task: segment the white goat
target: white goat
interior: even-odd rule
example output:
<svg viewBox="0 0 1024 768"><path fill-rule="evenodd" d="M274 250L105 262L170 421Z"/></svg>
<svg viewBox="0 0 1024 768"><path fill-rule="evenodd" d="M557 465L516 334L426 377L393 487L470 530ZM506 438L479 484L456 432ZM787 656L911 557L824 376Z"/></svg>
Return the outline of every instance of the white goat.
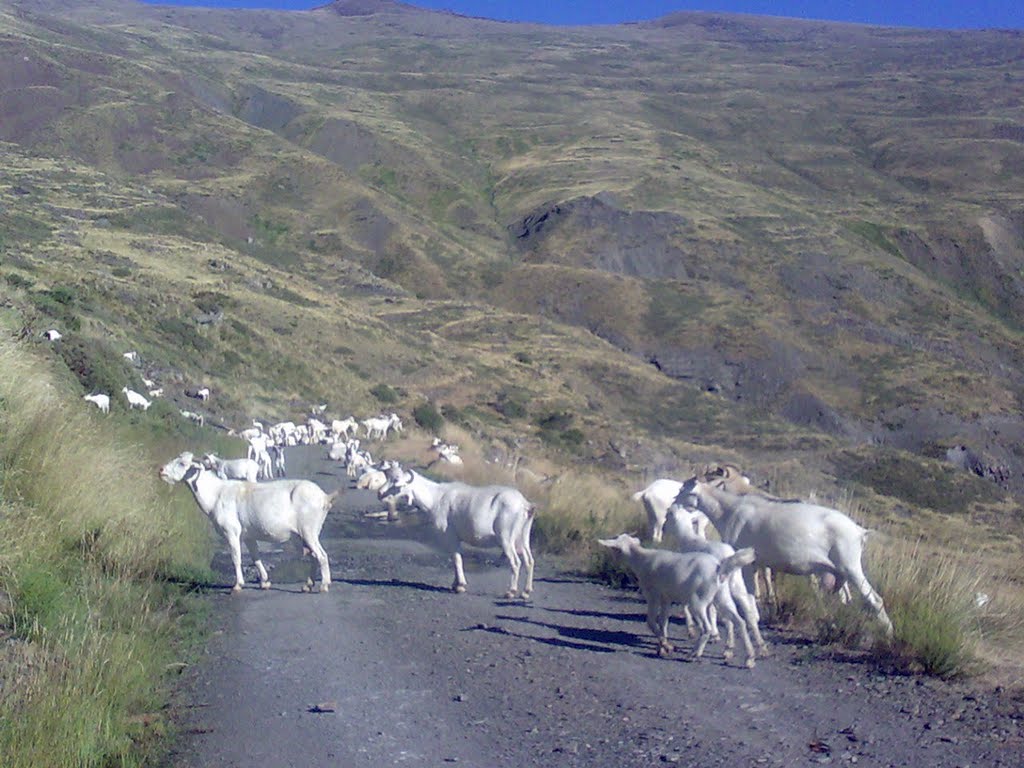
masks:
<svg viewBox="0 0 1024 768"><path fill-rule="evenodd" d="M208 387L203 387L198 389L196 393L196 397L201 400L205 401L209 400L211 395L210 391Z"/></svg>
<svg viewBox="0 0 1024 768"><path fill-rule="evenodd" d="M340 490L329 495L313 482L306 480L280 480L261 484L221 479L193 459L193 454L186 451L160 469L160 477L171 485L182 480L189 486L197 503L225 539L229 547L235 571L234 593L242 589L244 581L241 565L241 545L244 541L258 571L261 589L269 589L271 584L258 550L258 541L285 542L293 535L299 536L303 544L303 554L310 553L316 561L302 591L310 591L314 585L315 565L319 565L322 592L327 592L331 581L328 557L318 538L328 511Z"/></svg>
<svg viewBox="0 0 1024 768"><path fill-rule="evenodd" d="M348 417L343 420L332 420L331 425L331 434L334 436L335 440L348 439L350 430L354 433L358 431L358 423L353 417Z"/></svg>
<svg viewBox="0 0 1024 768"><path fill-rule="evenodd" d="M151 406L152 402L139 393L129 389L128 387L123 387L122 391L125 395L128 401L130 409L139 408L145 411Z"/></svg>
<svg viewBox="0 0 1024 768"><path fill-rule="evenodd" d="M710 541L697 533L694 519L698 513L692 510L688 510L678 505L673 505L668 509L664 531L677 542L678 550L682 552L703 552L719 559L723 560L735 554L736 550L731 545L718 541ZM749 632L762 655L767 655L768 647L761 634L758 626L760 618L755 598L746 587L741 570L732 572L716 597L715 604L719 608L722 601L732 601L736 611L743 619ZM727 623L727 648L732 648L734 644L733 627L732 623Z"/></svg>
<svg viewBox="0 0 1024 768"><path fill-rule="evenodd" d="M147 393L150 398L155 398L162 397L164 393L164 389L162 387L158 387L150 390L149 389Z"/></svg>
<svg viewBox="0 0 1024 768"><path fill-rule="evenodd" d="M194 423L201 427L204 426L205 420L204 416L202 414L186 410L180 410L180 415L184 418L188 419Z"/></svg>
<svg viewBox="0 0 1024 768"><path fill-rule="evenodd" d="M249 458L239 459L222 459L211 453L204 456L202 463L204 467L213 471L222 479L245 480L251 482L257 482L260 471L259 462Z"/></svg>
<svg viewBox="0 0 1024 768"><path fill-rule="evenodd" d="M693 477L683 485L676 503L686 508L696 508L709 516L725 542L737 547L753 547L757 554L757 564L781 571L801 575L812 575L833 579L837 591L847 582L860 593L890 637L894 631L885 609L882 598L872 587L864 574L861 561L864 541L870 532L838 510L806 502L773 500L757 494L738 494ZM744 574L748 589L753 590L753 568L746 568Z"/></svg>
<svg viewBox="0 0 1024 768"><path fill-rule="evenodd" d="M111 413L111 396L108 394L96 393L98 394L90 394L82 395L82 399L90 402L103 413L107 414Z"/></svg>
<svg viewBox="0 0 1024 768"><path fill-rule="evenodd" d="M722 464L714 466L705 466L699 476L703 480L714 484L734 493L741 494L755 493L773 501L799 501L799 499L783 499L756 488L735 464ZM759 599L763 593L769 606L778 607L772 568L758 564L754 574L754 587L753 592L755 599ZM834 585L830 588L837 592L842 602L847 603L852 600L849 584L845 582L840 585ZM815 575L811 575L811 579L816 588L825 589L824 583Z"/></svg>
<svg viewBox="0 0 1024 768"><path fill-rule="evenodd" d="M110 397L106 394L98 393L83 396L83 399L96 405L102 413L107 414L109 413L110 405Z"/></svg>
<svg viewBox="0 0 1024 768"><path fill-rule="evenodd" d="M244 440L251 442L254 439L262 437L269 441L270 438L263 432L262 426L257 423L250 427L244 429L238 432L237 436Z"/></svg>
<svg viewBox="0 0 1024 768"><path fill-rule="evenodd" d="M294 422L288 421L284 421L273 425L268 428L268 432L274 444L281 446L288 444L290 435L294 433L296 429Z"/></svg>
<svg viewBox="0 0 1024 768"><path fill-rule="evenodd" d="M506 486L477 487L458 482L437 483L413 471L405 471L396 463L385 470L390 483L378 493L381 498L403 492L411 502L428 516L452 557L455 575L452 587L456 593L463 593L467 587L461 551L462 543L484 547L500 546L511 565L511 583L505 597L516 597L519 592L520 564L525 564L525 583L521 592L522 597L528 598L533 588L534 559L530 544L530 536L536 509L517 489Z"/></svg>
<svg viewBox="0 0 1024 768"><path fill-rule="evenodd" d="M351 478L356 478L365 470L369 468L373 465L373 460L371 454L364 450L358 449L359 442L354 440L347 444L344 460L346 467L346 474Z"/></svg>
<svg viewBox="0 0 1024 768"><path fill-rule="evenodd" d="M389 484L387 469L398 462L385 461L378 467L369 467L363 470L357 479L355 485L356 489L363 489L378 492ZM387 494L381 498L387 504L387 511L379 513L368 513L367 516L374 517L386 516L387 521L393 522L398 520L397 505L401 498L401 494Z"/></svg>
<svg viewBox="0 0 1024 768"><path fill-rule="evenodd" d="M700 658L708 641L713 635L713 626L709 613L709 607L732 572L754 561L754 553L749 547L721 560L709 554L698 552L681 553L642 547L637 537L624 533L613 539L598 539L599 543L615 551L636 575L642 592L647 600L647 622L656 638L659 656L668 656L674 649L667 636L672 604L679 603L685 606L698 624L700 635L693 657ZM718 604L725 618L739 627L746 654L745 665L751 669L755 663L753 650L745 625L730 601L722 601Z"/></svg>
<svg viewBox="0 0 1024 768"><path fill-rule="evenodd" d="M663 536L663 531L667 510L675 500L682 486L681 482L668 479L656 479L644 489L633 494L632 500L642 502L645 509L647 519L646 538L654 543L661 543ZM701 515L694 520L698 527L698 532L703 538L709 520L705 516Z"/></svg>
<svg viewBox="0 0 1024 768"><path fill-rule="evenodd" d="M55 341L60 340L63 336L57 329L51 329L46 331L40 334L50 341Z"/></svg>
<svg viewBox="0 0 1024 768"><path fill-rule="evenodd" d="M368 439L386 439L389 430L393 428L398 432L403 431L402 423L397 414L393 413L388 416L371 417L359 423L366 428Z"/></svg>
<svg viewBox="0 0 1024 768"><path fill-rule="evenodd" d="M436 453L438 458L434 460L431 464L439 461L455 465L463 465L464 462L459 454L459 449L457 445L445 443L436 437L432 441L431 446Z"/></svg>
<svg viewBox="0 0 1024 768"><path fill-rule="evenodd" d="M248 442L247 453L247 458L256 461L259 467L259 479L272 479L274 475L274 468L273 461L268 450L270 446L270 438L260 430L254 427L243 431L240 435Z"/></svg>

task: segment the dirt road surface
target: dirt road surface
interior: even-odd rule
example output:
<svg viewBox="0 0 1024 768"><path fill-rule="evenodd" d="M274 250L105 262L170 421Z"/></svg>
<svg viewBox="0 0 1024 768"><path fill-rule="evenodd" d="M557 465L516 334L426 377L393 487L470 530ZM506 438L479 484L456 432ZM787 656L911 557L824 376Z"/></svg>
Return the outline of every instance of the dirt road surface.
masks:
<svg viewBox="0 0 1024 768"><path fill-rule="evenodd" d="M658 658L644 621L644 606L635 593L611 589L567 573L549 558L539 557L535 594L529 602L502 599L508 572L497 551L475 550L467 558L468 594L451 594L448 559L429 545L429 531L411 514L402 524L386 524L363 516L381 507L372 494L349 489L330 514L323 534L335 579L328 594L301 594L299 580L304 574L291 551L269 553L275 587L263 593L254 585L233 597L226 587L210 596L218 628L203 660L188 671L179 701L181 736L170 758L174 768L276 766L468 766L483 768L562 766L625 768L671 764L694 766L785 766L824 765L961 767L1024 766L1024 707L1007 693L879 672L855 654L837 656L793 634L766 629L774 653L751 670L723 660L721 644L710 645L703 661L689 661L683 624L672 625L680 649L672 659ZM290 476L308 476L330 491L344 482L344 475L315 448L289 453ZM230 562L221 554L214 563L230 584Z"/></svg>

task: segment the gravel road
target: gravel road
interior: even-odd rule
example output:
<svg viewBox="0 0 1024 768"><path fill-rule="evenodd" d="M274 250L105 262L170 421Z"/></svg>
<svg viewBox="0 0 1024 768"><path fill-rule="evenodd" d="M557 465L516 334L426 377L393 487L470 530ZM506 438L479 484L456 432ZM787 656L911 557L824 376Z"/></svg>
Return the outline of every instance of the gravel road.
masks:
<svg viewBox="0 0 1024 768"><path fill-rule="evenodd" d="M254 586L233 597L227 587L210 595L218 630L201 662L186 672L177 707L181 735L169 760L175 768L246 766L469 766L484 768L543 766L631 767L664 764L754 766L838 765L959 767L1024 765L1024 703L999 690L980 690L916 677L884 675L855 655L831 654L797 635L766 629L774 653L751 671L723 660L721 644L710 645L703 661L657 658L644 621L644 607L635 593L611 589L574 576L541 553L534 596L528 603L500 598L508 579L498 551L475 550L465 559L469 592L452 595L448 559L427 545L429 531L413 518L391 525L363 517L380 506L373 495L349 489L328 517L324 538L335 580L328 595L302 595L292 552L272 553L274 588L264 593ZM345 481L342 474L316 450L295 450L289 454L290 476L309 476L330 491ZM230 584L228 557L220 554L214 564ZM682 624L674 623L673 636L689 649Z"/></svg>

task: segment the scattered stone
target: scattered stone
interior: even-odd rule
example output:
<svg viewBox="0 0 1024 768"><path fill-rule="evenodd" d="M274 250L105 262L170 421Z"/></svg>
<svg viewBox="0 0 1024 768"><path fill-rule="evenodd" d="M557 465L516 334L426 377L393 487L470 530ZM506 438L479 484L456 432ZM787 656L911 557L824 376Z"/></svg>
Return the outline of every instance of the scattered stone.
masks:
<svg viewBox="0 0 1024 768"><path fill-rule="evenodd" d="M336 712L338 707L337 702L333 701L326 702L321 702L310 707L307 711L311 713L332 713Z"/></svg>

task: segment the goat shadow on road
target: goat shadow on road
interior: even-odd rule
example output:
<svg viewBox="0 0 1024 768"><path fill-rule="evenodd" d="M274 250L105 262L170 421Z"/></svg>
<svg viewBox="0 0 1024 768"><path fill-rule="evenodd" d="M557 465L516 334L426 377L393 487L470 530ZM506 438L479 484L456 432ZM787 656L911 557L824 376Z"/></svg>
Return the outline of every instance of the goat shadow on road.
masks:
<svg viewBox="0 0 1024 768"><path fill-rule="evenodd" d="M577 642L554 637L545 637L514 632L502 627L491 626L479 624L460 630L467 632L479 631L536 642L556 647L602 653L616 653L615 649L589 643Z"/></svg>
<svg viewBox="0 0 1024 768"><path fill-rule="evenodd" d="M439 593L452 593L451 589L446 587L419 582L410 581L393 578L376 580L370 579L341 578L333 580L337 583L342 583L355 586L380 587L394 587Z"/></svg>
<svg viewBox="0 0 1024 768"><path fill-rule="evenodd" d="M533 618L499 614L495 618L501 621L515 622L535 627L554 631L559 636L555 638L533 635L517 635L517 636L549 644L555 644L604 653L616 652L617 648L608 646L635 648L641 647L644 643L635 633L623 631L568 626L540 621ZM512 634L509 630L502 628L487 628L501 633Z"/></svg>

